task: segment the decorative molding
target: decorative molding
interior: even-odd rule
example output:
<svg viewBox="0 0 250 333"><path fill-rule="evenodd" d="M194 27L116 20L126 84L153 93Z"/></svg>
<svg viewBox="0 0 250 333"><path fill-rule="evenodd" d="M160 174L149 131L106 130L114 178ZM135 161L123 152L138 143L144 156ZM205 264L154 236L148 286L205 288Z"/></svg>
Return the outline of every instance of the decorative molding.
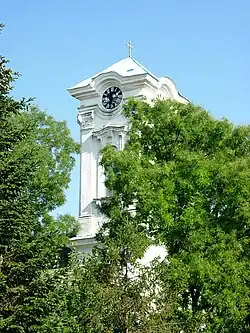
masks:
<svg viewBox="0 0 250 333"><path fill-rule="evenodd" d="M81 130L88 130L93 128L93 124L94 114L93 110L88 110L90 111L86 111L83 113L79 112L77 117L77 121L80 126Z"/></svg>
<svg viewBox="0 0 250 333"><path fill-rule="evenodd" d="M112 144L118 149L120 149L122 145L121 142L124 140L120 139L125 136L127 130L127 126L125 125L108 125L100 129L96 130L93 131L93 137L94 137L101 142L101 146L105 146L107 144Z"/></svg>

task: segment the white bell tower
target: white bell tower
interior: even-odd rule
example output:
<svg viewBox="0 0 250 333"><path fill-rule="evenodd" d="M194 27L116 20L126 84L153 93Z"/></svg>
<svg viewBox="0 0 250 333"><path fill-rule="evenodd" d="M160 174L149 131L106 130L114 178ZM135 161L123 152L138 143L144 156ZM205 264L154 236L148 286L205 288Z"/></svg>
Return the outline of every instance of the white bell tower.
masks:
<svg viewBox="0 0 250 333"><path fill-rule="evenodd" d="M95 236L104 218L98 211L97 206L101 199L107 195L107 190L104 185L104 175L102 169L99 164L101 156L99 151L107 144L113 144L117 150L122 150L124 146L127 124L127 120L122 114L122 104L127 102L130 97L140 98L145 97L151 101L156 98L170 98L185 103L188 101L179 94L173 82L168 77L158 78L150 72L133 58L131 57L132 45L129 41L129 57L121 60L109 67L105 70L87 79L68 89L69 93L74 97L79 100L80 104L77 117L80 128L80 142L81 146L80 161L80 186L79 209L79 221L81 226L81 230L78 236L72 239L81 252L90 252L95 242Z"/></svg>

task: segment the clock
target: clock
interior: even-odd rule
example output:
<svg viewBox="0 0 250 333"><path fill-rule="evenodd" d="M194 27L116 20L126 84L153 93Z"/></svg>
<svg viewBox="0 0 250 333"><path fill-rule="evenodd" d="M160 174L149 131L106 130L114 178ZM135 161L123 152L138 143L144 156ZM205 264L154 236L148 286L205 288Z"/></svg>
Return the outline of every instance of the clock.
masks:
<svg viewBox="0 0 250 333"><path fill-rule="evenodd" d="M103 107L107 110L112 110L119 106L122 100L123 96L121 89L117 87L108 87L104 92L102 96L102 103Z"/></svg>

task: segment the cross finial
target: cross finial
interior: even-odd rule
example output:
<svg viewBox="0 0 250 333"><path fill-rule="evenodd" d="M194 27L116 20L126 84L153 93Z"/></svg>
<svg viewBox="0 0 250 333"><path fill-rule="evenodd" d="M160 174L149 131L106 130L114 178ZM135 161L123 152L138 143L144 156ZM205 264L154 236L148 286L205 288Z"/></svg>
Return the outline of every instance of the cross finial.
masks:
<svg viewBox="0 0 250 333"><path fill-rule="evenodd" d="M130 41L125 44L128 46L129 52L129 56L131 59L132 55L132 49L134 49L134 46L133 46L131 41Z"/></svg>

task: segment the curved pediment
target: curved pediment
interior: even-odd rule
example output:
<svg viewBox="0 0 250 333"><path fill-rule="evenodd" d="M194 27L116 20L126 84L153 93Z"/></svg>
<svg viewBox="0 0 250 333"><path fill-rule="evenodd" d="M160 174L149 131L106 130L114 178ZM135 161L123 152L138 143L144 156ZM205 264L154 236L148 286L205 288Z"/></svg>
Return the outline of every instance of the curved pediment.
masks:
<svg viewBox="0 0 250 333"><path fill-rule="evenodd" d="M188 103L189 101L185 97L181 95L177 89L176 85L174 83L170 78L166 77L163 77L159 79L159 94L165 95L166 97L164 98L169 98L175 100L176 100L182 103Z"/></svg>

